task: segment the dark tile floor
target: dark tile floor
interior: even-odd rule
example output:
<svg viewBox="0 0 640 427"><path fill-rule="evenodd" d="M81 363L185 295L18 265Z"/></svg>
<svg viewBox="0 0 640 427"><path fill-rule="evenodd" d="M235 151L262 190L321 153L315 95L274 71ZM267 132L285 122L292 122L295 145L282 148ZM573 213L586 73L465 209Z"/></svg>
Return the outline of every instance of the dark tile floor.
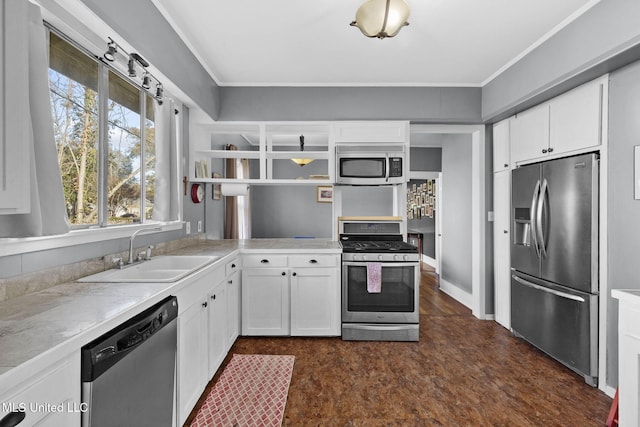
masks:
<svg viewBox="0 0 640 427"><path fill-rule="evenodd" d="M468 309L438 290L437 275L426 269L422 272L421 291L420 341L416 343L388 342L351 342L333 338L239 338L232 348L225 364L233 353L290 354L296 357L283 424L287 426L603 426L611 403L610 398L600 391L585 384L582 378L521 340L517 339L495 322L477 320ZM213 379L212 385L221 373L222 367Z"/></svg>

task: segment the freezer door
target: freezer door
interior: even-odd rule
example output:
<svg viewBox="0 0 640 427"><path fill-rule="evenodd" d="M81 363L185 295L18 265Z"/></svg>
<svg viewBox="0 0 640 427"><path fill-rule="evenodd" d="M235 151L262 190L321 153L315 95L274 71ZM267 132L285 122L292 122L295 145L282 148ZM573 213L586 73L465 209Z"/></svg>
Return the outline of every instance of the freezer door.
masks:
<svg viewBox="0 0 640 427"><path fill-rule="evenodd" d="M540 261L534 223L535 214L541 182L541 171L540 164L521 167L512 171L511 226L511 267L517 270L537 277L540 272Z"/></svg>
<svg viewBox="0 0 640 427"><path fill-rule="evenodd" d="M542 181L538 208L536 214L540 224L538 236L542 254L541 278L564 286L590 293L598 293L598 162L594 154L583 155L553 160L542 164Z"/></svg>
<svg viewBox="0 0 640 427"><path fill-rule="evenodd" d="M590 385L597 385L597 310L598 296L573 290L542 281L533 277L514 273L511 282L511 324L513 332L583 376Z"/></svg>

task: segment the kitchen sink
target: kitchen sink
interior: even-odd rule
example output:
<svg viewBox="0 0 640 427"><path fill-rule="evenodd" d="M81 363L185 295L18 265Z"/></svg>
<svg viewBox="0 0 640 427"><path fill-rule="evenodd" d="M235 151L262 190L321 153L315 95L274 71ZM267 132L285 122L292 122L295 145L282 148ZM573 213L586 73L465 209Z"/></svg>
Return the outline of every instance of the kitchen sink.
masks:
<svg viewBox="0 0 640 427"><path fill-rule="evenodd" d="M220 258L219 256L159 256L150 260L124 267L120 269L113 269L78 279L78 282L174 282L179 280L193 272L211 263Z"/></svg>

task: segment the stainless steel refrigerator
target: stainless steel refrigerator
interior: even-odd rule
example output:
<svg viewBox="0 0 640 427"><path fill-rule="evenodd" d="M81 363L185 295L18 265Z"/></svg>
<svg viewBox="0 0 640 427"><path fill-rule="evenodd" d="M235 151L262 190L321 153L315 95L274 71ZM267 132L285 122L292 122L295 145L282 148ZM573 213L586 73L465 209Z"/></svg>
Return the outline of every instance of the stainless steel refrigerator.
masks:
<svg viewBox="0 0 640 427"><path fill-rule="evenodd" d="M513 170L512 175L511 316L511 325L513 332L583 376L588 384L597 386L598 350L598 203L599 161L597 154L585 154L524 166Z"/></svg>

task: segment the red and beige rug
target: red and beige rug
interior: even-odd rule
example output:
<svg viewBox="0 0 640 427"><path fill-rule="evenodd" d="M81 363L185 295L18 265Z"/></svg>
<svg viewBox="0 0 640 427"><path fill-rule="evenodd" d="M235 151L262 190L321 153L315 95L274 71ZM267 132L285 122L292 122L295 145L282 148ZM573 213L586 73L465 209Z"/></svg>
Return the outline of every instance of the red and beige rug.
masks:
<svg viewBox="0 0 640 427"><path fill-rule="evenodd" d="M231 360L210 392L190 427L219 426L281 426L295 357L287 355L252 355L234 354Z"/></svg>

